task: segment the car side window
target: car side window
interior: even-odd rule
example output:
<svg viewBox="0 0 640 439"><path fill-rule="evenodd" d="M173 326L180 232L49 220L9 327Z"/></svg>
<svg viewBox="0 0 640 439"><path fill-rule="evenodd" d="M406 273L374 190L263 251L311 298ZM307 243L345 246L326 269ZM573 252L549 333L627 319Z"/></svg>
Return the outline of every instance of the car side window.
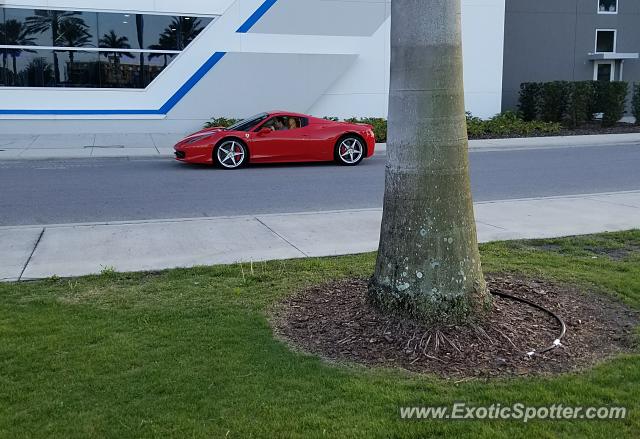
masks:
<svg viewBox="0 0 640 439"><path fill-rule="evenodd" d="M295 116L274 116L257 129L258 130L268 128L274 131L287 131L302 128L308 125L308 120L309 119Z"/></svg>
<svg viewBox="0 0 640 439"><path fill-rule="evenodd" d="M285 117L286 121L286 125L289 130L292 130L302 128L307 126L308 124L308 119L306 118L294 116L287 116Z"/></svg>

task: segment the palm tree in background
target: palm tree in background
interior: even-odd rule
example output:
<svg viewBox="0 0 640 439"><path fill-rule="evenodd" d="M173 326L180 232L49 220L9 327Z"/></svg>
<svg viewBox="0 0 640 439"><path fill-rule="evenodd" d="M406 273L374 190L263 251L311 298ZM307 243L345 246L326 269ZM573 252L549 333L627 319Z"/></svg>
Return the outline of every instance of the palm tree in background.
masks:
<svg viewBox="0 0 640 439"><path fill-rule="evenodd" d="M29 64L19 73L23 78L24 83L34 87L43 87L50 86L52 81L54 80L54 72L51 64L47 62L45 58L41 57L36 57L29 62Z"/></svg>
<svg viewBox="0 0 640 439"><path fill-rule="evenodd" d="M137 39L139 46L139 48L144 49L144 16L141 14L136 14L136 23ZM139 88L145 88L145 70L144 53L141 52L139 55Z"/></svg>
<svg viewBox="0 0 640 439"><path fill-rule="evenodd" d="M113 29L108 33L104 34L102 38L99 39L99 48L120 49L131 49L128 38L125 36L118 36ZM119 68L121 57L134 58L134 57L131 53L115 50L113 51L105 52L101 52L113 65L116 80L119 80L121 76Z"/></svg>
<svg viewBox="0 0 640 439"><path fill-rule="evenodd" d="M152 50L182 50L192 42L204 28L200 19L193 17L174 17L170 24L159 37L158 43L148 46ZM149 60L163 56L163 67L167 67L170 58L172 58L177 54L169 53L152 53L147 56Z"/></svg>
<svg viewBox="0 0 640 439"><path fill-rule="evenodd" d="M33 44L35 40L31 35L31 33L24 23L15 19L10 19L3 23L0 23L0 41L4 41L4 44L8 45L23 46L28 46ZM4 49L2 55L2 60L3 74L6 74L7 70L7 57L12 56L12 63L14 78L17 78L17 58L24 52L37 53L33 50L23 49L12 48L14 49Z"/></svg>
<svg viewBox="0 0 640 439"><path fill-rule="evenodd" d="M91 40L91 35L86 24L82 21L81 23L71 20L65 20L60 24L58 41L60 46L69 47L83 47L88 45ZM68 51L70 64L74 62L75 51Z"/></svg>
<svg viewBox="0 0 640 439"><path fill-rule="evenodd" d="M402 313L425 321L442 323L467 322L486 311L490 299L483 275L478 248L470 184L467 133L464 101L461 26L461 0L392 0L391 5L391 65L388 126L389 130L383 218L375 273L369 287L369 298L383 310Z"/></svg>
<svg viewBox="0 0 640 439"><path fill-rule="evenodd" d="M159 45L163 45L170 50L183 50L190 42L194 40L203 29L202 22L199 18L191 17L174 17L169 25L160 36Z"/></svg>
<svg viewBox="0 0 640 439"><path fill-rule="evenodd" d="M62 34L61 30L69 26L73 25L86 28L86 24L81 17L81 13L76 11L39 10L35 10L33 16L27 17L26 22L27 27L30 33L34 34L41 33L45 33L51 31L52 35L52 46L60 46L64 43L60 39ZM53 69L55 85L60 82L60 77L58 56L55 50L53 54L54 64Z"/></svg>
<svg viewBox="0 0 640 439"><path fill-rule="evenodd" d="M166 34L166 29L165 32L160 35L158 43L149 46L149 49L154 50L162 51L163 50L176 50L177 45L176 43L175 34L172 39L172 37ZM169 59L175 56L175 53L149 53L148 58L151 62L151 60L162 56L164 64L163 67L167 67Z"/></svg>
<svg viewBox="0 0 640 439"><path fill-rule="evenodd" d="M118 36L113 29L100 38L99 43L99 48L120 49L131 49L129 42L128 37L124 36ZM125 51L115 50L114 51L104 52L100 52L106 57L115 63L117 65L123 56L129 58L135 58L132 54Z"/></svg>

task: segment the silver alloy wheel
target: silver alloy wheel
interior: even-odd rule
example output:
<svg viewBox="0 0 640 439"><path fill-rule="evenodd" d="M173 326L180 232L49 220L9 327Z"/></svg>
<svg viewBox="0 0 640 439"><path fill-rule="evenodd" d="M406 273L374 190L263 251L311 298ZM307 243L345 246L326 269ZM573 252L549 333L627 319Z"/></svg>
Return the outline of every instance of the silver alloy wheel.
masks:
<svg viewBox="0 0 640 439"><path fill-rule="evenodd" d="M361 159L364 153L364 149L361 141L356 138L350 137L344 139L340 144L338 148L338 153L342 161L347 164L354 164L358 163Z"/></svg>
<svg viewBox="0 0 640 439"><path fill-rule="evenodd" d="M244 163L246 154L244 146L238 141L229 140L221 144L217 149L217 158L219 163L224 167L230 169L236 168L240 166Z"/></svg>

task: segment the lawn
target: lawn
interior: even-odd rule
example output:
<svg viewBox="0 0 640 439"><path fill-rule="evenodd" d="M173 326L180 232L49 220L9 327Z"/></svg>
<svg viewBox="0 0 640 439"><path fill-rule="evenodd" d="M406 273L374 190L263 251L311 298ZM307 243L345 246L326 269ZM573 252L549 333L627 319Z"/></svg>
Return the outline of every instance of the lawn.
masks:
<svg viewBox="0 0 640 439"><path fill-rule="evenodd" d="M100 276L0 285L0 437L104 437L123 438L156 437L300 437L376 437L413 438L445 435L455 437L640 437L640 355L625 355L583 372L548 378L454 381L399 371L327 364L315 357L293 352L273 338L266 316L271 305L301 287L329 279L368 276L373 270L374 254L353 256L172 270L158 273L117 274L107 271ZM633 308L640 309L640 231L561 239L494 243L481 246L485 272L510 272L579 284L601 293L614 295ZM627 406L627 419L606 421L552 421L440 420L402 421L399 415L399 406L448 406L456 401L477 405L522 403L531 406L548 406L559 403L578 406Z"/></svg>

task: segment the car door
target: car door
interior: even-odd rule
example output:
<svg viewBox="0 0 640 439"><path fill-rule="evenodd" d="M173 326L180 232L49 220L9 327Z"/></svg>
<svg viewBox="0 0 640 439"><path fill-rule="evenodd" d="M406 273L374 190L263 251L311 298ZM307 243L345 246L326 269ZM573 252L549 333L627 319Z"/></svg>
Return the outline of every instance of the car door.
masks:
<svg viewBox="0 0 640 439"><path fill-rule="evenodd" d="M307 151L307 155L311 161L329 161L333 160L334 154L335 140L339 134L339 130L327 123L315 120L308 123L303 129L303 137L305 140L305 147Z"/></svg>
<svg viewBox="0 0 640 439"><path fill-rule="evenodd" d="M288 129L286 126L286 120L294 116L279 115L271 118L255 130L251 137L252 160L256 162L263 161L303 161L307 160L305 152L305 140L302 128ZM264 132L263 128L273 126L274 121L277 117L285 121L285 129Z"/></svg>

